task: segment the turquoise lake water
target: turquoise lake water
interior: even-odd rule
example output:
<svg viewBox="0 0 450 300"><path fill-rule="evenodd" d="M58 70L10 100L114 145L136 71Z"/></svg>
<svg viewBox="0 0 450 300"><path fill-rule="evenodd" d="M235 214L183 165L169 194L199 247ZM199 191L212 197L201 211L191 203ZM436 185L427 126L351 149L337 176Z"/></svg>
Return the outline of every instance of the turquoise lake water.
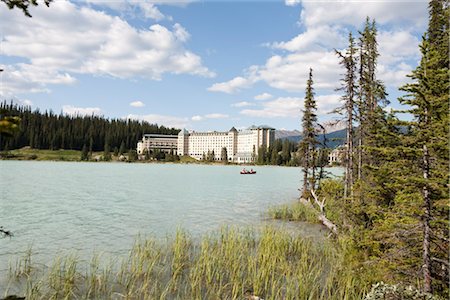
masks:
<svg viewBox="0 0 450 300"><path fill-rule="evenodd" d="M59 254L75 252L81 257L90 256L95 252L103 252L120 256L127 252L138 234L160 238L173 235L179 226L195 236L218 229L222 226L233 225L257 227L273 221L266 220L264 213L270 205L295 201L302 176L300 168L261 166L254 167L257 175L240 175L241 166L182 165L178 164L148 164L13 161L0 161L0 225L14 232L14 238L0 239L0 272L5 272L9 260L31 246L37 259L44 262ZM321 225L297 225L304 235L315 235ZM339 173L340 169L333 169L334 173Z"/></svg>

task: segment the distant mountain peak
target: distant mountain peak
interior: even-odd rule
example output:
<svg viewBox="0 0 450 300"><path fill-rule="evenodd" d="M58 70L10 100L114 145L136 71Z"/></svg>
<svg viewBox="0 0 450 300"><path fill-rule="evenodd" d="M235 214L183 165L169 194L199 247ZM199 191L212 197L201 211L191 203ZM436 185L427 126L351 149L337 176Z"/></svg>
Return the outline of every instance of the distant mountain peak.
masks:
<svg viewBox="0 0 450 300"><path fill-rule="evenodd" d="M341 127L333 125L328 127L327 132L326 136L328 140L327 145L328 148L334 148L341 145L345 144L346 133L346 129L335 129ZM298 143L302 138L302 132L298 130L275 130L275 139L287 139L293 142ZM321 140L323 139L323 135L319 134L318 138ZM333 130L329 132L328 130Z"/></svg>

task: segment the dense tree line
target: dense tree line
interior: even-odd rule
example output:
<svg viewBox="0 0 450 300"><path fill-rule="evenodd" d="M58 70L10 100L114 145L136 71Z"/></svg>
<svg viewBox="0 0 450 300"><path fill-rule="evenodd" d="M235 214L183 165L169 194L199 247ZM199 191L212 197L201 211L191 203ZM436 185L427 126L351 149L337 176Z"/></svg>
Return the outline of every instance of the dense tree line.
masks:
<svg viewBox="0 0 450 300"><path fill-rule="evenodd" d="M330 204L328 215L348 235L350 243L358 252L361 270L366 269L372 278L393 283L402 282L419 286L424 291L448 296L450 267L448 262L449 244L449 188L449 92L450 87L449 56L449 0L431 0L429 6L429 24L420 46L422 57L418 67L409 76L412 82L400 88L406 94L398 100L410 108L406 111L413 118L407 121L398 119L394 113L386 113L382 107L387 102L384 84L376 78L376 68L378 56L376 23L368 19L357 43L350 35L347 51L337 53L345 70L341 88L343 104L341 111L347 123L347 132L344 181L342 189L336 189L334 204ZM322 190L322 195L331 195L329 187Z"/></svg>
<svg viewBox="0 0 450 300"><path fill-rule="evenodd" d="M295 142L291 141L287 139L276 139L273 144L268 147L260 147L255 154L256 160L256 164L261 165L268 165L291 166L300 166L303 162L303 154L299 150L299 144ZM310 162L317 167L327 165L328 163L328 154L330 150L326 148L318 148L317 151L317 155L314 155L314 162Z"/></svg>
<svg viewBox="0 0 450 300"><path fill-rule="evenodd" d="M97 151L102 151L109 152L117 149L124 153L131 149L135 149L137 142L141 139L144 133L177 134L180 130L161 126L143 121L119 119L109 119L99 116L74 116L63 114L56 114L51 111L40 112L39 110L31 110L31 108L26 106L21 106L11 103L4 102L0 104L0 108L4 115L13 116L20 118L19 130L15 131L9 138L1 138L0 143L1 150L11 150L27 146L38 149L65 149L82 150L84 146L88 152Z"/></svg>

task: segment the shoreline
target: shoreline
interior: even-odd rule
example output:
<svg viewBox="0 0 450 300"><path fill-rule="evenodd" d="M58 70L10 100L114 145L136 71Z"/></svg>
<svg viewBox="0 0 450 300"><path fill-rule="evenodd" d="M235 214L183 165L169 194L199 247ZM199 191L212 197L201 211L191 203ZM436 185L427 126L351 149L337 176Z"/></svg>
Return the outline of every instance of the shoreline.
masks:
<svg viewBox="0 0 450 300"><path fill-rule="evenodd" d="M254 164L249 163L241 164L231 162L225 164L221 162L206 162L197 160L194 158L186 156L180 157L180 160L167 160L169 161L152 159L148 160L134 160L130 161L126 159L120 161L119 157L111 153L112 160L106 161L99 158L103 155L103 152L93 152L91 157L95 157L98 159L81 160L81 151L77 150L61 149L57 150L39 149L34 149L26 147L24 148L4 151L0 153L0 161L44 161L67 162L88 162L121 163L130 163L153 164L190 164L203 165L226 166L240 166L244 167L249 166L253 167L258 166L300 167L298 166L290 165ZM332 168L336 166L328 166Z"/></svg>

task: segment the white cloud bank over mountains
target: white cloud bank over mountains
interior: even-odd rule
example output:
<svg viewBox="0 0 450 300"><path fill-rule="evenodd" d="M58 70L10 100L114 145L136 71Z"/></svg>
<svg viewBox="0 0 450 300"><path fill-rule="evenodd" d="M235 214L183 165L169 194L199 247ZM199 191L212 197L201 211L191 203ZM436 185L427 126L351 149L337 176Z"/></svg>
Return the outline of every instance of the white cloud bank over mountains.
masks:
<svg viewBox="0 0 450 300"><path fill-rule="evenodd" d="M251 109L244 109L239 113L248 116L262 118L298 118L303 108L303 104L304 98L296 97L280 97L263 103L262 103L259 108ZM315 97L318 105L317 109L319 114L326 114L330 112L330 108L334 108L339 106L340 100L340 96L336 94L332 94L328 95L320 95Z"/></svg>
<svg viewBox="0 0 450 300"><path fill-rule="evenodd" d="M109 76L122 79L140 77L159 81L165 73L180 74L188 74L209 77L216 75L202 64L201 57L186 49L184 44L191 37L186 29L176 22L171 29L156 23L145 29L137 29L121 18L84 6L79 6L68 1L61 0L53 2L50 10L43 5L33 8L33 18L25 18L20 10L0 9L0 18L6 26L2 26L2 55L21 58L24 62L9 65L4 67L9 72L4 72L2 93L6 95L24 92L36 92L49 91L48 84L74 84L76 74L86 74L98 76ZM104 1L109 4L120 4L113 1ZM135 1L140 6L145 2Z"/></svg>

